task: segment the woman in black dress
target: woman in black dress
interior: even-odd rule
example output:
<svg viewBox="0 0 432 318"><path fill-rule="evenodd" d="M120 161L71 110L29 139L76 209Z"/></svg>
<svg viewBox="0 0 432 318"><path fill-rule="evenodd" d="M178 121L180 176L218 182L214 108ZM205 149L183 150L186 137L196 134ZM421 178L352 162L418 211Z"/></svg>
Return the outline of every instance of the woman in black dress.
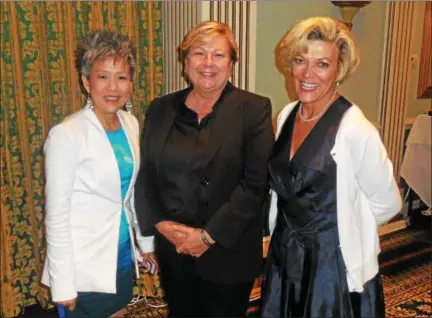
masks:
<svg viewBox="0 0 432 318"><path fill-rule="evenodd" d="M298 100L287 105L278 116L277 138L272 158L269 163L270 181L272 190L271 217L277 215L270 248L263 289L263 300L261 313L263 317L383 317L385 313L383 290L378 265L379 242L377 226L393 217L401 209L401 201L391 165L377 131L358 108L336 91L337 85L351 75L359 63L358 49L351 33L343 24L330 18L308 18L297 23L281 40L278 52L283 64L292 77Z"/></svg>

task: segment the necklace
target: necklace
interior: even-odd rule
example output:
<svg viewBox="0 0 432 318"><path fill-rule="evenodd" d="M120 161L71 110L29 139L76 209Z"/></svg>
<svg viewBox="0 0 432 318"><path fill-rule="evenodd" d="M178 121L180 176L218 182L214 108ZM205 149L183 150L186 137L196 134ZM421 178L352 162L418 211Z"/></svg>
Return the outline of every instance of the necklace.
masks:
<svg viewBox="0 0 432 318"><path fill-rule="evenodd" d="M320 113L313 117L307 119L302 116L302 108L303 104L300 105L299 112L298 111L300 119L305 122L310 122L316 120L322 116L330 106L332 103L335 96L337 92L336 89L332 96L328 104Z"/></svg>

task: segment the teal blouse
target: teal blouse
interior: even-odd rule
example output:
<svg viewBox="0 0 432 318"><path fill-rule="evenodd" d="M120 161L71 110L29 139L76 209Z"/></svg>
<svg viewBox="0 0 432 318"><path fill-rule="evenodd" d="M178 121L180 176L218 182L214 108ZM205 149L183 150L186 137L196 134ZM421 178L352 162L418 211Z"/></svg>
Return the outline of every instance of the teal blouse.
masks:
<svg viewBox="0 0 432 318"><path fill-rule="evenodd" d="M106 132L116 157L121 180L121 197L123 202L126 195L133 174L134 164L132 153L125 133L123 127L121 127L116 131L110 131L106 130ZM119 236L118 265L117 271L126 271L132 269L132 253L128 225L124 208L122 208Z"/></svg>

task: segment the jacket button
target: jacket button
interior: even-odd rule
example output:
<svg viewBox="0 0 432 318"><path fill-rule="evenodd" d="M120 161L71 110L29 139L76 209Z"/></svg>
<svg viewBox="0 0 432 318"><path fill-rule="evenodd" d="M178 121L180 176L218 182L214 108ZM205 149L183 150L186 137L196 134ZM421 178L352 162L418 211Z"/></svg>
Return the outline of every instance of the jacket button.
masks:
<svg viewBox="0 0 432 318"><path fill-rule="evenodd" d="M204 201L203 203L202 201L202 206L204 207L208 207L208 201Z"/></svg>
<svg viewBox="0 0 432 318"><path fill-rule="evenodd" d="M201 179L201 185L205 187L207 187L209 184L209 180L205 177Z"/></svg>

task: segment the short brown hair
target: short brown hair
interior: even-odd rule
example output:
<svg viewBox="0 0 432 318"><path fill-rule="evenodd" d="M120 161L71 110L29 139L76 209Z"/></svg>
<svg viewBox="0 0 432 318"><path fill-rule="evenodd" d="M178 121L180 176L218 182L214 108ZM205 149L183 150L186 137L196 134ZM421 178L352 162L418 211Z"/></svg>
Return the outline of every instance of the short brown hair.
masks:
<svg viewBox="0 0 432 318"><path fill-rule="evenodd" d="M279 66L282 66L285 70L290 69L293 58L299 54L307 51L309 41L323 41L333 43L337 46L339 52L338 71L337 81L342 82L350 76L356 69L360 62L359 52L357 43L350 30L343 23L328 17L313 17L298 22L285 34L279 43L276 52Z"/></svg>
<svg viewBox="0 0 432 318"><path fill-rule="evenodd" d="M78 47L75 53L76 60L75 61L76 68L79 74L88 78L90 75L92 66L95 61L106 58L123 59L128 63L130 70L130 78L133 80L136 67L136 49L127 35L123 35L115 31L99 30L91 33L84 37Z"/></svg>
<svg viewBox="0 0 432 318"><path fill-rule="evenodd" d="M189 30L189 31L183 39L181 43L178 48L179 60L184 66L184 62L192 46L207 43L211 41L215 37L219 35L225 36L228 41L230 47L230 51L231 60L234 65L238 60L238 46L234 38L234 36L230 28L227 24L221 22L213 21L203 21Z"/></svg>

